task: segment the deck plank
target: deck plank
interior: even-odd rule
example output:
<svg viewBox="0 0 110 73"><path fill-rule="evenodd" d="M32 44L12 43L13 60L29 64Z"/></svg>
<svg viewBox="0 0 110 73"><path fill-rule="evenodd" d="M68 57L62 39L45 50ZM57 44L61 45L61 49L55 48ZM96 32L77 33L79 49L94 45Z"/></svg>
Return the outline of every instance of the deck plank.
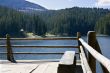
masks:
<svg viewBox="0 0 110 73"><path fill-rule="evenodd" d="M57 73L58 62L52 62L54 63L49 63L48 67L45 71L45 73Z"/></svg>
<svg viewBox="0 0 110 73"><path fill-rule="evenodd" d="M35 69L32 73L45 73L46 68L48 68L48 63L44 64L42 64L38 66L39 67Z"/></svg>
<svg viewBox="0 0 110 73"><path fill-rule="evenodd" d="M8 64L2 65L2 68L1 73L29 73L39 65L37 64L25 64L21 63L23 64L19 63L21 64Z"/></svg>
<svg viewBox="0 0 110 73"><path fill-rule="evenodd" d="M53 72L51 73L57 73L58 66L59 62L58 63L54 63L53 70Z"/></svg>
<svg viewBox="0 0 110 73"><path fill-rule="evenodd" d="M25 61L21 60L23 61L18 61L18 63L12 63L8 61L0 61L0 73L57 73L57 69L59 62L45 61L41 61L31 60L33 61L29 60L31 61L27 60ZM77 61L77 65L81 66L80 63L81 65L80 61ZM83 72L79 72L77 73L81 73ZM78 68L79 70L79 67Z"/></svg>

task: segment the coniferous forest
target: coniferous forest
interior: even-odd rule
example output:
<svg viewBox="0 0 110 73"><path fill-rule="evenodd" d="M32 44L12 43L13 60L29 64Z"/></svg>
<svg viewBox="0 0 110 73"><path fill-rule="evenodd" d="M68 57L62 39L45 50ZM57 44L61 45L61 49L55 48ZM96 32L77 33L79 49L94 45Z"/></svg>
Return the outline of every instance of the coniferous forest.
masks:
<svg viewBox="0 0 110 73"><path fill-rule="evenodd" d="M99 34L101 34L110 35L110 13L106 15L105 16L100 18L97 22L95 28L96 32Z"/></svg>
<svg viewBox="0 0 110 73"><path fill-rule="evenodd" d="M110 13L109 15L110 11L108 9L96 8L83 8L75 7L66 9L56 10L38 11L32 13L26 12L22 12L15 10L0 6L0 37L5 37L6 34L10 34L13 37L25 37L25 33L30 32L35 33L33 34L39 35L41 36L46 34L47 33L63 36L72 36L76 35L76 32L81 32L82 35L86 35L88 31L92 31L94 30L99 34L103 34L110 35ZM22 33L21 29L25 30Z"/></svg>
<svg viewBox="0 0 110 73"><path fill-rule="evenodd" d="M22 34L28 32L33 32L34 34L43 35L46 33L46 29L45 22L37 15L33 14L29 14L13 10L14 9L9 9L4 7L0 7L0 35L1 37L5 37L6 34L10 34L12 37L25 37L25 34ZM20 30L25 30L23 32Z"/></svg>

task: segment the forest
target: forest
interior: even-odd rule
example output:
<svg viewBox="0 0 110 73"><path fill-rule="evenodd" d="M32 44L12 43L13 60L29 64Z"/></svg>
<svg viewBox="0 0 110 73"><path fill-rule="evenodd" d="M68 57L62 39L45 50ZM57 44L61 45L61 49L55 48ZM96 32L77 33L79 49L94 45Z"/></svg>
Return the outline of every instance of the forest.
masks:
<svg viewBox="0 0 110 73"><path fill-rule="evenodd" d="M45 22L37 15L33 14L29 14L13 10L14 9L9 9L5 7L0 7L0 37L5 37L6 34L9 34L13 37L25 37L25 33L29 32L33 32L35 34L40 35L44 35L46 33L46 29Z"/></svg>
<svg viewBox="0 0 110 73"><path fill-rule="evenodd" d="M0 6L0 37L5 37L6 34L10 34L13 37L25 37L25 33L31 32L37 35L44 36L45 36L46 33L55 34L53 35L68 36L72 36L76 35L76 32L81 32L82 35L86 35L88 31L94 31L94 30L99 34L101 34L110 35L110 28L109 30L110 22L110 10L106 9L98 8L82 8L76 7L64 9L58 10L39 11L38 11L31 13L22 12L12 9L11 9L4 7ZM23 31L20 30L22 29Z"/></svg>
<svg viewBox="0 0 110 73"><path fill-rule="evenodd" d="M110 35L110 13L106 15L105 16L100 18L97 22L95 28L96 32L99 34L101 34Z"/></svg>
<svg viewBox="0 0 110 73"><path fill-rule="evenodd" d="M107 14L110 12L108 9L96 8L84 8L74 7L72 8L65 9L59 10L52 10L47 12L37 13L37 15L38 13L40 17L43 18L43 19L46 23L47 28L47 32L50 33L58 35L63 35L72 36L76 35L77 32L81 32L83 34L81 35L86 35L88 31L92 31L96 30L95 31L99 30L97 33L99 33L102 31L100 30L99 29L101 28L97 28L101 25L96 22L99 22L100 18L101 18L107 15L108 16ZM99 26L96 28L94 27ZM103 26L105 24L104 22Z"/></svg>

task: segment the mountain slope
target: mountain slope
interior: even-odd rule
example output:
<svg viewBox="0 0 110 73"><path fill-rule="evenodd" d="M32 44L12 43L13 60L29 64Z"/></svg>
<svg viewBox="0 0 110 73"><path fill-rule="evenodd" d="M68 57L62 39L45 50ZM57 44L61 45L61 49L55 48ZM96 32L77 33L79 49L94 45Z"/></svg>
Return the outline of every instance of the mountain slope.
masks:
<svg viewBox="0 0 110 73"><path fill-rule="evenodd" d="M0 0L0 5L2 6L6 6L7 7L16 9L22 11L29 11L34 10L37 11L35 10L43 11L47 10L47 9L37 4L31 3L27 1L23 0Z"/></svg>
<svg viewBox="0 0 110 73"><path fill-rule="evenodd" d="M0 37L4 37L7 35L5 34L10 34L11 37L25 37L26 33L27 32L31 32L38 35L44 35L46 33L46 29L44 21L37 15L34 14L34 15L27 14L23 12L16 11L16 10L0 6Z"/></svg>
<svg viewBox="0 0 110 73"><path fill-rule="evenodd" d="M40 17L42 17L44 19L47 25L47 33L49 33L59 35L64 35L71 36L76 35L77 31L78 32L82 33L82 35L86 35L88 31L94 31L94 27L96 26L96 23L99 19L100 18L104 16L109 13L110 13L110 11L108 9L96 8L86 8L72 7L74 8L70 8L58 10L54 11L56 10L50 11L52 10L48 11L43 11L40 15L39 13Z"/></svg>

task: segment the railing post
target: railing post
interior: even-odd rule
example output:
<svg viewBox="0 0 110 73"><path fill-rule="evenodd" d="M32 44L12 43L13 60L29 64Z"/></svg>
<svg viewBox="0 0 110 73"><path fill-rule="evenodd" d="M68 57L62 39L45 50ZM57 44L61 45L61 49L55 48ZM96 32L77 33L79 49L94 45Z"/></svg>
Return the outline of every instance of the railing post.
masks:
<svg viewBox="0 0 110 73"><path fill-rule="evenodd" d="M78 44L79 48L81 45L81 42L80 44L79 38L81 38L81 36L80 32L77 32ZM81 52L80 49L79 50L79 52Z"/></svg>
<svg viewBox="0 0 110 73"><path fill-rule="evenodd" d="M14 59L13 52L11 47L10 38L10 37L7 33L6 37L6 41L7 51L7 59L12 62L15 63L16 61Z"/></svg>
<svg viewBox="0 0 110 73"><path fill-rule="evenodd" d="M96 49L95 47L96 41L96 35L95 31L89 31L88 34L88 44L92 47ZM93 73L96 73L96 61L94 57L89 53L88 54L88 62Z"/></svg>

